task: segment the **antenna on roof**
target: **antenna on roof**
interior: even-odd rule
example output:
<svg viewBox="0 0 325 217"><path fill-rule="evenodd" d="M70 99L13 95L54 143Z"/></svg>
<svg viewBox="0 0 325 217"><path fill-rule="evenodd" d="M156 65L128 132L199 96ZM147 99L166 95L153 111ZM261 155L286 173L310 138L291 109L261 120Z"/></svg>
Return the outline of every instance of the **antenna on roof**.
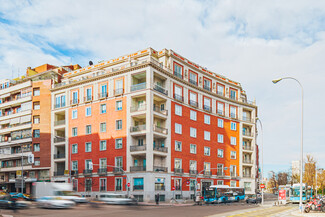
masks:
<svg viewBox="0 0 325 217"><path fill-rule="evenodd" d="M93 63L92 61L89 61L89 64L90 66L94 64Z"/></svg>

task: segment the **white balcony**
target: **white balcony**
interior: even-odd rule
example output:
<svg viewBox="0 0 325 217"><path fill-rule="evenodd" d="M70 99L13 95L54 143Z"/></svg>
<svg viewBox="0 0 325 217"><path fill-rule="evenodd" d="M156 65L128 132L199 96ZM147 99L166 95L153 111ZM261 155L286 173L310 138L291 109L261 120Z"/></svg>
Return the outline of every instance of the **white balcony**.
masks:
<svg viewBox="0 0 325 217"><path fill-rule="evenodd" d="M1 168L1 172L9 172L14 171L21 170L22 167L21 166L17 166L15 167L5 167ZM30 170L32 169L32 165L24 165L23 168L25 170Z"/></svg>
<svg viewBox="0 0 325 217"><path fill-rule="evenodd" d="M22 155L22 153L16 153L12 154L0 154L0 158L1 160L10 159L21 159ZM23 152L23 156L26 157L24 158L29 157L27 156L33 152L29 151L27 152ZM25 165L24 166L25 168Z"/></svg>
<svg viewBox="0 0 325 217"><path fill-rule="evenodd" d="M24 110L26 111L22 111L17 113L4 116L1 116L0 118L0 122L4 120L11 119L22 116L29 115L32 113L32 110Z"/></svg>
<svg viewBox="0 0 325 217"><path fill-rule="evenodd" d="M0 134L7 134L14 131L17 131L30 128L32 127L32 124L30 123L26 123L28 124L23 124L18 126L5 128L6 129L0 129Z"/></svg>
<svg viewBox="0 0 325 217"><path fill-rule="evenodd" d="M16 91L27 87L31 87L31 81L29 81L19 84L17 84L8 88L2 89L0 94L3 95L9 93L15 92Z"/></svg>
<svg viewBox="0 0 325 217"><path fill-rule="evenodd" d="M2 103L0 104L0 108L2 109L10 107L13 107L21 104L25 102L31 101L32 100L32 96L26 96L28 97L19 98L21 99L13 100L8 102Z"/></svg>

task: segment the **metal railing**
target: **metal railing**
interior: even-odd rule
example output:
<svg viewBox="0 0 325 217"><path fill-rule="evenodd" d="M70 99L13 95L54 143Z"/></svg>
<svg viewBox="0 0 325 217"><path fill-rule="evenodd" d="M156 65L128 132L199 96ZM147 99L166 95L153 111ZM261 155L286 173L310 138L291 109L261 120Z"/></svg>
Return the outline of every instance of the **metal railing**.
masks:
<svg viewBox="0 0 325 217"><path fill-rule="evenodd" d="M236 96L234 96L230 95L229 98L233 100L237 100Z"/></svg>
<svg viewBox="0 0 325 217"><path fill-rule="evenodd" d="M54 154L54 159L60 159L65 158L65 153L61 154Z"/></svg>
<svg viewBox="0 0 325 217"><path fill-rule="evenodd" d="M78 176L78 170L71 170L71 176Z"/></svg>
<svg viewBox="0 0 325 217"><path fill-rule="evenodd" d="M190 79L189 78L189 83L193 84L193 85L197 86L198 82L197 84L197 81Z"/></svg>
<svg viewBox="0 0 325 217"><path fill-rule="evenodd" d="M184 100L183 96L176 94L174 94L174 98L175 100L183 102L183 98Z"/></svg>
<svg viewBox="0 0 325 217"><path fill-rule="evenodd" d="M120 89L115 89L114 92L115 97L116 95L120 95L124 93L124 89L122 88L118 88Z"/></svg>
<svg viewBox="0 0 325 217"><path fill-rule="evenodd" d="M142 83L136 84L131 85L131 91L135 91L145 89L146 87L146 82Z"/></svg>
<svg viewBox="0 0 325 217"><path fill-rule="evenodd" d="M211 87L203 85L205 86L203 88L208 91L211 91Z"/></svg>
<svg viewBox="0 0 325 217"><path fill-rule="evenodd" d="M83 170L83 172L84 176L88 176L92 175L93 170L85 169L87 170Z"/></svg>
<svg viewBox="0 0 325 217"><path fill-rule="evenodd" d="M118 167L114 167L113 169L113 173L118 174L120 174L124 173L123 169Z"/></svg>
<svg viewBox="0 0 325 217"><path fill-rule="evenodd" d="M243 130L243 135L246 136L252 137L254 135L250 132L244 132Z"/></svg>
<svg viewBox="0 0 325 217"><path fill-rule="evenodd" d="M166 147L154 146L153 149L155 151L163 152L167 153L168 152L168 148Z"/></svg>
<svg viewBox="0 0 325 217"><path fill-rule="evenodd" d="M183 169L178 168L174 168L174 173L177 174L183 174Z"/></svg>
<svg viewBox="0 0 325 217"><path fill-rule="evenodd" d="M107 168L98 168L98 169L97 173L100 174L107 174Z"/></svg>
<svg viewBox="0 0 325 217"><path fill-rule="evenodd" d="M237 115L233 113L230 113L230 117L234 119L237 119Z"/></svg>
<svg viewBox="0 0 325 217"><path fill-rule="evenodd" d="M205 111L211 112L212 108L210 106L204 105L203 108Z"/></svg>
<svg viewBox="0 0 325 217"><path fill-rule="evenodd" d="M253 147L251 146L243 146L243 150L253 151Z"/></svg>
<svg viewBox="0 0 325 217"><path fill-rule="evenodd" d="M137 132L146 130L146 125L139 125L137 126L131 126L130 128L130 132Z"/></svg>
<svg viewBox="0 0 325 217"><path fill-rule="evenodd" d="M198 171L196 170L189 170L189 174L192 175L197 175Z"/></svg>
<svg viewBox="0 0 325 217"><path fill-rule="evenodd" d="M141 145L143 146L136 145L130 146L130 152L139 151L145 151L146 149L146 144Z"/></svg>
<svg viewBox="0 0 325 217"><path fill-rule="evenodd" d="M146 104L144 104L140 106L132 106L131 108L131 112L144 111L146 110Z"/></svg>
<svg viewBox="0 0 325 217"><path fill-rule="evenodd" d="M166 128L160 127L156 125L154 125L154 131L160 133L164 134L168 134L168 129Z"/></svg>
<svg viewBox="0 0 325 217"><path fill-rule="evenodd" d="M102 92L98 94L98 98L101 98L99 99L104 98L108 97L108 93L106 92Z"/></svg>
<svg viewBox="0 0 325 217"><path fill-rule="evenodd" d="M153 109L154 111L165 115L168 115L168 110L164 110L166 109L162 110L161 109L158 105L157 107L154 103Z"/></svg>
<svg viewBox="0 0 325 217"><path fill-rule="evenodd" d="M153 166L153 171L156 172L167 172L167 167L155 166Z"/></svg>
<svg viewBox="0 0 325 217"><path fill-rule="evenodd" d="M211 176L212 174L212 172L210 171L204 171L203 174L205 176Z"/></svg>
<svg viewBox="0 0 325 217"><path fill-rule="evenodd" d="M223 110L217 110L217 114L223 116L225 115Z"/></svg>
<svg viewBox="0 0 325 217"><path fill-rule="evenodd" d="M93 100L93 96L92 95L90 96L91 95L84 97L84 102L88 102Z"/></svg>
<svg viewBox="0 0 325 217"><path fill-rule="evenodd" d="M217 171L217 176L219 176L224 177L225 175L226 174L222 171Z"/></svg>
<svg viewBox="0 0 325 217"><path fill-rule="evenodd" d="M168 95L168 91L163 87L159 86L161 85L155 84L153 88L155 90L166 95Z"/></svg>
<svg viewBox="0 0 325 217"><path fill-rule="evenodd" d="M175 71L174 70L174 75L179 78L182 79L183 79L183 75L182 74Z"/></svg>
<svg viewBox="0 0 325 217"><path fill-rule="evenodd" d="M252 174L243 174L243 177L246 178L252 178Z"/></svg>
<svg viewBox="0 0 325 217"><path fill-rule="evenodd" d="M55 137L54 139L54 143L64 142L65 141L65 137Z"/></svg>
<svg viewBox="0 0 325 217"><path fill-rule="evenodd" d="M66 105L66 103L64 102L60 103L56 103L55 105L55 108L59 108L67 106Z"/></svg>
<svg viewBox="0 0 325 217"><path fill-rule="evenodd" d="M71 101L70 99L70 104L73 105L78 104L79 103L79 99L72 99Z"/></svg>
<svg viewBox="0 0 325 217"><path fill-rule="evenodd" d="M146 166L131 166L130 169L131 172L144 171L146 171Z"/></svg>
<svg viewBox="0 0 325 217"><path fill-rule="evenodd" d="M242 117L242 120L248 122L252 122L253 123L254 122L252 118L250 117Z"/></svg>
<svg viewBox="0 0 325 217"><path fill-rule="evenodd" d="M249 159L243 159L243 163L249 164L253 164L253 161Z"/></svg>
<svg viewBox="0 0 325 217"><path fill-rule="evenodd" d="M64 125L65 124L65 120L58 120L60 121L55 121L54 124L54 126Z"/></svg>
<svg viewBox="0 0 325 217"><path fill-rule="evenodd" d="M198 102L191 100L189 100L189 104L194 107L198 107Z"/></svg>

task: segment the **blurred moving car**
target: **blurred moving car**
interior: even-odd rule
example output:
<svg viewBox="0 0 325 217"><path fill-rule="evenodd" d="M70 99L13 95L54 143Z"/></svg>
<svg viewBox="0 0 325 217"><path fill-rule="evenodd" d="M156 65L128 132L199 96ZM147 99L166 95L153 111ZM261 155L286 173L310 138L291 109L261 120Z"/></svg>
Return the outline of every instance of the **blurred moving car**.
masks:
<svg viewBox="0 0 325 217"><path fill-rule="evenodd" d="M56 209L65 208L71 208L76 205L76 203L72 201L63 199L61 197L53 196L45 196L47 197L42 197L38 199L37 200L37 206L41 208L52 208Z"/></svg>
<svg viewBox="0 0 325 217"><path fill-rule="evenodd" d="M261 195L257 194L258 195L249 195L247 199L246 198L246 203L253 203L258 204L256 203L261 203L262 200Z"/></svg>
<svg viewBox="0 0 325 217"><path fill-rule="evenodd" d="M73 201L73 202L78 203L86 203L89 201L84 197L80 197L82 196L76 193L71 191L63 191L61 192L59 193L61 194L57 194L60 198Z"/></svg>
<svg viewBox="0 0 325 217"><path fill-rule="evenodd" d="M29 208L31 204L32 203L22 198L16 197L9 194L5 195L0 197L0 208L7 209L16 208L18 209ZM15 203L12 201L15 200Z"/></svg>
<svg viewBox="0 0 325 217"><path fill-rule="evenodd" d="M134 198L129 198L125 195L123 194L107 193L103 193L99 195L98 201L105 202L107 204L111 204L128 205L135 205L137 204L137 200Z"/></svg>

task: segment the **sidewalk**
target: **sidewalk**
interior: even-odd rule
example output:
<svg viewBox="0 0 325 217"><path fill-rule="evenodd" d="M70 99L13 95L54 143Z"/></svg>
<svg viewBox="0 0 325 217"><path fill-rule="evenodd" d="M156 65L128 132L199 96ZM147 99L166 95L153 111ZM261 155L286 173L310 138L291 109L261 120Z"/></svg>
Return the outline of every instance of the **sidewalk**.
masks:
<svg viewBox="0 0 325 217"><path fill-rule="evenodd" d="M310 213L300 213L299 209L296 209L295 211L291 213L291 215L296 216L312 217L325 217L325 213L313 211L310 211Z"/></svg>
<svg viewBox="0 0 325 217"><path fill-rule="evenodd" d="M174 203L170 202L159 202L159 205L155 205L157 204L154 202L138 202L138 205L144 206L158 206L156 207L161 206L194 206L194 204L191 200L191 202L184 203L182 202L178 202Z"/></svg>

